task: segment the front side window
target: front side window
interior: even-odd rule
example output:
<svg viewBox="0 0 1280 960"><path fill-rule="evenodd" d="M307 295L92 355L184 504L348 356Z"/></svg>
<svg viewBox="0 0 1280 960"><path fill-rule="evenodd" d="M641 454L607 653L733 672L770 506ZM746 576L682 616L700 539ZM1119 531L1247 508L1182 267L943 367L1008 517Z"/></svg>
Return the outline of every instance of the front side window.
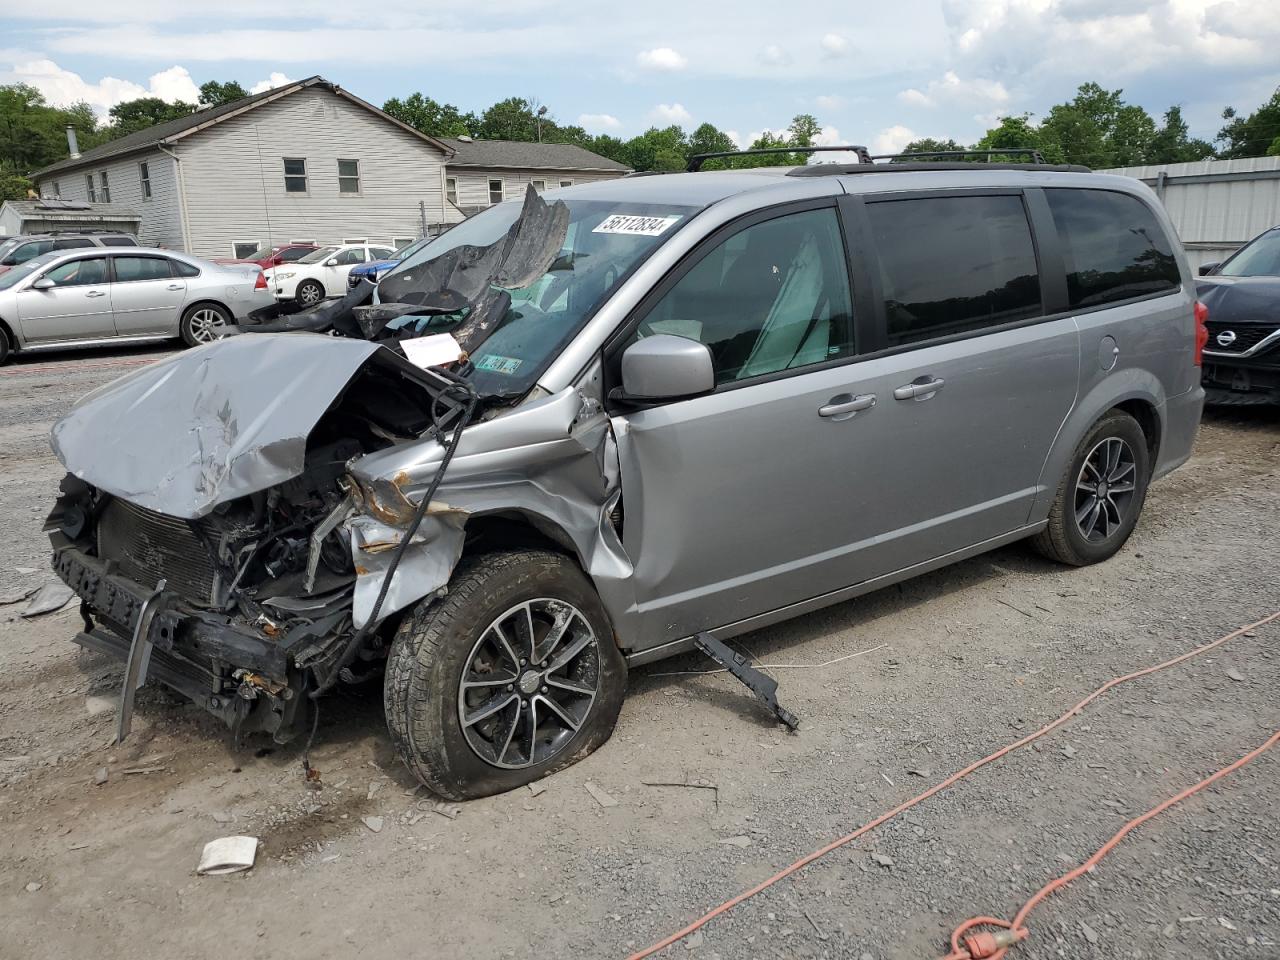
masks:
<svg viewBox="0 0 1280 960"><path fill-rule="evenodd" d="M1176 289L1182 284L1179 268L1170 243L1152 211L1138 198L1124 193L1100 190L1055 188L1044 190L1063 244L1069 300L1071 308L1083 308Z"/></svg>
<svg viewBox="0 0 1280 960"><path fill-rule="evenodd" d="M107 279L107 264L105 256L69 261L51 269L42 276L49 279L58 287L92 285L105 283Z"/></svg>
<svg viewBox="0 0 1280 960"><path fill-rule="evenodd" d="M283 158L285 191L289 193L307 193L306 160L301 158Z"/></svg>
<svg viewBox="0 0 1280 960"><path fill-rule="evenodd" d="M1280 276L1280 229L1274 229L1256 238L1225 262L1218 273L1224 276Z"/></svg>
<svg viewBox="0 0 1280 960"><path fill-rule="evenodd" d="M100 191L102 202L109 203L111 199L109 186L108 173L105 169L100 172L100 181L101 189Z"/></svg>
<svg viewBox="0 0 1280 960"><path fill-rule="evenodd" d="M867 210L882 283L889 347L974 331L1035 317L1043 313L1037 264L1029 225L1020 196L968 196L923 198L867 203Z"/></svg>
<svg viewBox="0 0 1280 960"><path fill-rule="evenodd" d="M711 249L668 291L639 324L635 338L659 334L682 336L706 344L711 350L718 385L849 356L853 353L852 310L844 247L834 209L825 208L786 215L747 227Z"/></svg>
<svg viewBox="0 0 1280 960"><path fill-rule="evenodd" d="M5 258L4 265L9 266L21 264L54 249L55 240L40 240L21 245L15 248L9 256Z"/></svg>
<svg viewBox="0 0 1280 960"><path fill-rule="evenodd" d="M500 179L492 179L488 181L489 201L491 205L495 205L504 201L504 182Z"/></svg>
<svg viewBox="0 0 1280 960"><path fill-rule="evenodd" d="M94 178L91 173L85 176L87 198L90 203L97 202L97 196Z"/></svg>
<svg viewBox="0 0 1280 960"><path fill-rule="evenodd" d="M148 163L144 161L139 163L139 173L142 199L145 201L151 199L152 195Z"/></svg>
<svg viewBox="0 0 1280 960"><path fill-rule="evenodd" d="M339 266L344 266L360 264L365 262L365 253L363 248L356 247L339 252L335 258Z"/></svg>
<svg viewBox="0 0 1280 960"><path fill-rule="evenodd" d="M446 184L446 195L448 202L456 206L458 203L457 179L453 177L447 177L445 182Z"/></svg>
<svg viewBox="0 0 1280 960"><path fill-rule="evenodd" d="M384 260L389 259L393 255L395 251L389 248L381 247L374 247L369 250L371 260Z"/></svg>
<svg viewBox="0 0 1280 960"><path fill-rule="evenodd" d="M170 261L164 258L155 257L116 256L114 260L115 282L126 282L165 279L171 279Z"/></svg>
<svg viewBox="0 0 1280 960"><path fill-rule="evenodd" d="M339 192L346 194L358 194L360 190L359 161L354 159L339 159L337 162L338 172Z"/></svg>

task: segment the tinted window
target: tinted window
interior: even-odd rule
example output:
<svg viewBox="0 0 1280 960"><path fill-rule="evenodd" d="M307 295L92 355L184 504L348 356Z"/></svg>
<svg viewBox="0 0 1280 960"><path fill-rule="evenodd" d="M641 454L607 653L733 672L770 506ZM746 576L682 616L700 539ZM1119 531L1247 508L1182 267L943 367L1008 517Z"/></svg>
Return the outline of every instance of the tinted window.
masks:
<svg viewBox="0 0 1280 960"><path fill-rule="evenodd" d="M1280 276L1280 230L1273 229L1256 238L1228 260L1218 272L1224 276Z"/></svg>
<svg viewBox="0 0 1280 960"><path fill-rule="evenodd" d="M335 254L338 265L348 265L359 264L365 262L365 254L363 248L352 248Z"/></svg>
<svg viewBox="0 0 1280 960"><path fill-rule="evenodd" d="M53 249L54 240L41 240L18 246L5 261L7 265L18 265Z"/></svg>
<svg viewBox="0 0 1280 960"><path fill-rule="evenodd" d="M53 268L42 276L53 281L55 285L61 287L66 286L95 285L105 283L107 278L107 265L104 257L68 261Z"/></svg>
<svg viewBox="0 0 1280 960"><path fill-rule="evenodd" d="M92 241L86 238L69 238L57 240L53 244L51 249L58 250L90 247L94 245Z"/></svg>
<svg viewBox="0 0 1280 960"><path fill-rule="evenodd" d="M175 275L179 277L188 278L196 277L200 275L200 271L194 266L178 261L171 261Z"/></svg>
<svg viewBox="0 0 1280 960"><path fill-rule="evenodd" d="M312 251L311 247L291 247L279 252L278 257L281 262L295 262Z"/></svg>
<svg viewBox="0 0 1280 960"><path fill-rule="evenodd" d="M889 347L981 329L1034 317L1042 312L1039 280L1031 233L1020 196L974 196L970 197L925 198L869 203L866 207L880 263Z"/></svg>
<svg viewBox="0 0 1280 960"><path fill-rule="evenodd" d="M376 260L389 259L395 251L385 248L370 248L370 255L372 259Z"/></svg>
<svg viewBox="0 0 1280 960"><path fill-rule="evenodd" d="M1150 209L1136 197L1112 191L1047 188L1045 192L1063 243L1069 300L1071 307L1087 307L1177 288L1182 282L1170 243Z"/></svg>
<svg viewBox="0 0 1280 960"><path fill-rule="evenodd" d="M137 242L132 237L103 237L100 241L103 246L126 246L131 247L138 246Z"/></svg>
<svg viewBox="0 0 1280 960"><path fill-rule="evenodd" d="M640 324L635 338L656 334L671 334L697 340L711 347L718 384L763 375L852 354L852 312L844 249L834 209L821 209L788 215L747 227L713 248L669 290Z"/></svg>
<svg viewBox="0 0 1280 960"><path fill-rule="evenodd" d="M126 282L146 280L167 279L171 278L169 263L167 259L155 257L118 256L114 259L115 277L116 282Z"/></svg>

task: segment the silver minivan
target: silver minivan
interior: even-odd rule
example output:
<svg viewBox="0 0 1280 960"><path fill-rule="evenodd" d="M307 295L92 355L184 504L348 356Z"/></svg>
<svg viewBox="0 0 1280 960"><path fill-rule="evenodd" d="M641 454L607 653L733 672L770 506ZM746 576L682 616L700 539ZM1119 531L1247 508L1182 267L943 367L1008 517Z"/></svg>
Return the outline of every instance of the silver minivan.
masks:
<svg viewBox="0 0 1280 960"><path fill-rule="evenodd" d="M1136 180L1034 164L859 163L626 177L499 204L457 226L381 279L377 304L344 301L158 362L88 396L53 429L52 446L70 471L49 522L56 571L85 599L81 644L127 659L121 734L136 686L148 677L184 692L239 731L266 730L282 741L315 727L321 694L339 683L382 682L389 730L401 758L424 783L447 798L479 797L530 782L581 758L608 739L624 699L627 669L833 604L1020 539L1067 565L1101 562L1119 551L1137 523L1149 484L1188 459L1204 402L1198 373L1206 319L1173 229L1149 189Z"/></svg>

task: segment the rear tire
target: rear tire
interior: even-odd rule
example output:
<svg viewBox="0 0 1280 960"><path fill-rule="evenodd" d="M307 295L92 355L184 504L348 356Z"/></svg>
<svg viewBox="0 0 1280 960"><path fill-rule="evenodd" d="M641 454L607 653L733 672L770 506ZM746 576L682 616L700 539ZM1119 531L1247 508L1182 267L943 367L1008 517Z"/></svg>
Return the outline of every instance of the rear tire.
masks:
<svg viewBox="0 0 1280 960"><path fill-rule="evenodd" d="M400 625L387 659L384 698L388 728L397 753L416 777L437 794L455 800L482 797L518 788L578 761L606 742L614 729L626 689L626 666L601 603L590 582L570 558L550 551L530 550L486 554L461 561L442 600L422 602Z"/></svg>
<svg viewBox="0 0 1280 960"><path fill-rule="evenodd" d="M3 365L8 359L12 350L12 346L9 338L10 335L3 325L0 325L0 365Z"/></svg>
<svg viewBox="0 0 1280 960"><path fill-rule="evenodd" d="M322 301L325 297L326 289L316 280L304 280L297 287L295 293L295 299L301 304L306 307L314 306Z"/></svg>
<svg viewBox="0 0 1280 960"><path fill-rule="evenodd" d="M184 313L180 326L180 337L189 348L222 339L224 328L232 322L232 316L226 309L216 304L208 303L200 303L192 306Z"/></svg>
<svg viewBox="0 0 1280 960"><path fill-rule="evenodd" d="M1147 439L1137 421L1124 411L1113 410L1098 421L1080 442L1060 484L1050 511L1048 526L1031 540L1034 548L1047 558L1075 566L1089 565L1108 559L1121 549L1133 531L1142 510L1152 470Z"/></svg>

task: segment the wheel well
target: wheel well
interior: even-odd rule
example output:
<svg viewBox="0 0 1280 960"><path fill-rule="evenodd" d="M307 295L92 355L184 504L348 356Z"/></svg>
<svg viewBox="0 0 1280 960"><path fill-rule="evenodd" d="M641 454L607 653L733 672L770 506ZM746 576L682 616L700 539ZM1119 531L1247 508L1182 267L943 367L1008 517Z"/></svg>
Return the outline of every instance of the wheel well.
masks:
<svg viewBox="0 0 1280 960"><path fill-rule="evenodd" d="M1154 406L1147 402L1139 399L1130 399L1117 404L1115 408L1128 414L1136 420L1141 428L1146 439L1150 462L1154 468L1159 447L1160 431L1160 422Z"/></svg>
<svg viewBox="0 0 1280 960"><path fill-rule="evenodd" d="M506 549L542 549L564 554L582 565L571 543L563 533L551 525L523 513L512 512L485 515L471 518L467 523L464 554L484 553Z"/></svg>
<svg viewBox="0 0 1280 960"><path fill-rule="evenodd" d="M16 353L19 349L19 345L16 337L11 327L0 317L0 332L6 337L10 352Z"/></svg>
<svg viewBox="0 0 1280 960"><path fill-rule="evenodd" d="M226 312L234 321L234 312L224 304L213 299L202 299L189 304L184 310L182 316L184 318L194 310L203 306L210 306L217 307Z"/></svg>

